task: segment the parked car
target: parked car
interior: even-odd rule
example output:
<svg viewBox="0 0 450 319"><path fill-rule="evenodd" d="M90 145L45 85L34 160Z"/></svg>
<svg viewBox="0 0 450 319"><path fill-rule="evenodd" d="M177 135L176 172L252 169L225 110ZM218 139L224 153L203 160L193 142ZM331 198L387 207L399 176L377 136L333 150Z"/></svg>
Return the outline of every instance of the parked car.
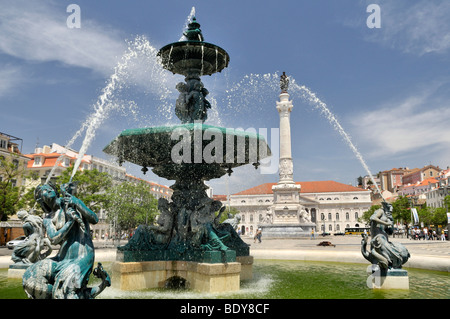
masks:
<svg viewBox="0 0 450 319"><path fill-rule="evenodd" d="M8 249L13 249L19 244L27 240L26 236L22 235L8 242L7 243L6 245Z"/></svg>

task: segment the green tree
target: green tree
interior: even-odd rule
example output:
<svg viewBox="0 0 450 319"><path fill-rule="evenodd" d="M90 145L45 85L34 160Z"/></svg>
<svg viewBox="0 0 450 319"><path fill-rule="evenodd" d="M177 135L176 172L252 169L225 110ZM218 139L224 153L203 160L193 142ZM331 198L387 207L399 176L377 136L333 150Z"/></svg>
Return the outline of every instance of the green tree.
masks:
<svg viewBox="0 0 450 319"><path fill-rule="evenodd" d="M89 208L95 212L99 212L101 208L105 208L106 203L108 199L107 192L112 186L112 180L109 174L105 172L100 172L95 169L91 170L77 171L72 180L73 182L77 182L77 191L75 196L84 202ZM57 179L57 183L61 185L62 184L69 182L73 169L73 165L65 170L63 172Z"/></svg>
<svg viewBox="0 0 450 319"><path fill-rule="evenodd" d="M36 179L37 175L25 170L26 166L19 160L18 156L11 154L11 156L7 158L0 156L0 220L7 220L8 216L15 214L18 210L27 206L27 202L25 199L27 192L25 183L26 179ZM19 181L22 181L19 187L18 183Z"/></svg>
<svg viewBox="0 0 450 319"><path fill-rule="evenodd" d="M450 195L446 195L448 196L445 196L444 201L444 205L446 212L449 212L450 204Z"/></svg>
<svg viewBox="0 0 450 319"><path fill-rule="evenodd" d="M225 220L229 218L231 218L235 216L235 215L239 213L239 212L240 211L233 207L226 207L225 211L222 214L219 221L221 223ZM216 212L216 216L218 213L219 212Z"/></svg>
<svg viewBox="0 0 450 319"><path fill-rule="evenodd" d="M377 209L381 208L381 205L372 205L369 210L364 212L363 214L359 219L360 222L365 222L363 223L369 224L370 222L370 218Z"/></svg>
<svg viewBox="0 0 450 319"><path fill-rule="evenodd" d="M440 207L436 208L435 208L431 219L431 223L429 223L436 226L439 225L446 226L447 224L447 212L446 208Z"/></svg>
<svg viewBox="0 0 450 319"><path fill-rule="evenodd" d="M116 185L110 189L107 194L108 201L107 199L106 209L108 213L108 220L115 225L116 230L126 230L133 229L141 224L153 224L158 213L158 202L150 192L150 186L142 182L137 183L123 182L123 183Z"/></svg>
<svg viewBox="0 0 450 319"><path fill-rule="evenodd" d="M405 196L400 196L392 203L393 209L392 215L395 222L396 221L403 220L404 223L408 223L411 219L411 204L407 197Z"/></svg>

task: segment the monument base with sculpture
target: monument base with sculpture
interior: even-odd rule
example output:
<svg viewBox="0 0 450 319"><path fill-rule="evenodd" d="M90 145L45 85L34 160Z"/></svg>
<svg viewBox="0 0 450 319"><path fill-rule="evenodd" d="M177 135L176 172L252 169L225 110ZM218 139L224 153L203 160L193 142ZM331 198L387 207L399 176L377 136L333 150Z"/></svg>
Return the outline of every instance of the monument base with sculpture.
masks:
<svg viewBox="0 0 450 319"><path fill-rule="evenodd" d="M311 236L311 231L315 228L315 224L308 223L302 224L293 224L287 223L285 224L263 224L259 225L263 234L264 238L302 238Z"/></svg>

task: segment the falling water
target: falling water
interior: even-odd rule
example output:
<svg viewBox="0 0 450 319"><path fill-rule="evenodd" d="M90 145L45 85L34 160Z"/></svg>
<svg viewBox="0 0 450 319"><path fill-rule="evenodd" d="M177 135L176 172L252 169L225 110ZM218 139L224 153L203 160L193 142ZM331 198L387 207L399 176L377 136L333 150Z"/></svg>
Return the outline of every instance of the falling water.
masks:
<svg viewBox="0 0 450 319"><path fill-rule="evenodd" d="M168 89L169 85L164 71L157 56L157 51L144 36L137 36L134 41L129 42L128 49L122 57L121 61L116 66L113 73L108 80L106 85L103 89L101 94L94 105L94 112L90 114L80 128L64 147L70 148L74 142L86 130L86 134L72 172L71 181L79 167L80 163L92 141L95 136L96 131L100 126L109 116L111 111L123 110L126 106L132 112L136 108L136 104L132 101L127 102L118 101L116 95L119 91L133 81L141 83L146 82L149 88L158 96L161 103L158 107L161 114L168 114L169 104L168 99L172 92ZM136 78L139 72L135 72L136 62L140 59L144 59L145 63L136 63L146 68L141 76L147 76L149 72L152 75L144 81L142 78ZM58 159L47 178L47 183L64 156L63 153Z"/></svg>
<svg viewBox="0 0 450 319"><path fill-rule="evenodd" d="M326 104L319 99L310 89L303 85L299 85L294 82L291 86L294 90L293 93L298 93L302 97L307 100L313 104L315 108L319 109L321 113L326 117L328 121L334 128L344 139L347 144L353 152L364 168L368 174L373 184L376 188L379 194L381 195L381 192L368 166L364 160L362 155L353 143L350 137L341 125L334 114L330 111Z"/></svg>
<svg viewBox="0 0 450 319"><path fill-rule="evenodd" d="M279 91L279 74L277 73L257 74L253 74L245 75L240 81L236 83L227 90L226 103L227 109L234 111L241 111L246 108L253 109L253 113L258 112L258 105L263 105L268 98L273 98ZM312 104L328 121L343 138L370 177L381 196L381 192L375 180L361 154L353 143L350 137L339 122L335 115L332 113L325 103L320 100L310 89L303 85L298 85L293 77L289 77L290 81L289 91L292 96L296 95ZM239 105L239 110L236 109L235 105Z"/></svg>

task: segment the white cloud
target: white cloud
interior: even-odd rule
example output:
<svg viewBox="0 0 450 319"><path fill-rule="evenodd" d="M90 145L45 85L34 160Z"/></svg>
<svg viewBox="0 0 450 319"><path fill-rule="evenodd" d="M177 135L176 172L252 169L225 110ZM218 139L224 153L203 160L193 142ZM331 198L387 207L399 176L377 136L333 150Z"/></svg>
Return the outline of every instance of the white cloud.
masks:
<svg viewBox="0 0 450 319"><path fill-rule="evenodd" d="M0 97L7 95L12 93L21 82L26 81L22 71L20 67L12 66L6 65L8 66L0 66Z"/></svg>
<svg viewBox="0 0 450 319"><path fill-rule="evenodd" d="M370 29L366 28L367 40L377 42L389 47L408 53L422 55L429 53L437 53L439 54L448 52L450 48L450 21L448 17L450 16L450 1L446 0L442 0L430 1L426 0L416 1L406 1L402 0L390 1L380 0L376 2L381 8L381 29ZM373 0L366 3L373 3Z"/></svg>
<svg viewBox="0 0 450 319"><path fill-rule="evenodd" d="M370 149L370 156L380 159L386 156L415 154L416 157L424 153L433 153L433 157L445 158L449 154L450 136L450 103L447 96L440 92L447 83L433 83L428 88L409 96L401 98L397 101L389 101L377 109L356 115L352 120L354 131L353 135L358 136L359 144L364 145Z"/></svg>
<svg viewBox="0 0 450 319"><path fill-rule="evenodd" d="M112 69L126 48L126 44L116 31L100 26L96 23L82 17L80 29L75 28L71 29L67 27L66 20L69 14L64 6L55 5L45 1L34 2L26 1L0 1L0 51L9 55L26 60L43 62L48 61L58 61L68 65L89 68L103 74L110 74Z"/></svg>

